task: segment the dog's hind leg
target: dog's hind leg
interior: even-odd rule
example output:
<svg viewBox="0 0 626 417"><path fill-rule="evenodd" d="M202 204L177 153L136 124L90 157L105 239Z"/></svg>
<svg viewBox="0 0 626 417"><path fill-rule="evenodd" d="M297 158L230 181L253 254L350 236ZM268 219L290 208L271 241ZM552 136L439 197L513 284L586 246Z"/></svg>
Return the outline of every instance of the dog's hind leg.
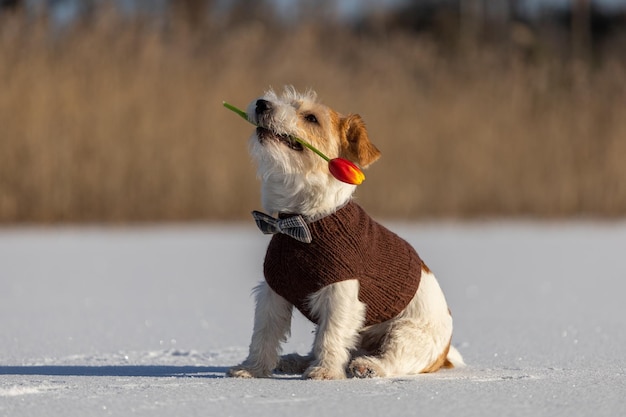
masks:
<svg viewBox="0 0 626 417"><path fill-rule="evenodd" d="M396 318L367 330L365 337L369 333L373 335L384 335L380 340L380 345L375 348L375 356L361 356L354 359L349 366L349 371L353 376L362 378L371 377L388 377L433 372L443 367L451 367L452 363L448 360L452 330L452 318L449 311L442 291L434 276L428 271L424 271L422 277L419 288L414 298L404 311Z"/></svg>
<svg viewBox="0 0 626 417"><path fill-rule="evenodd" d="M293 305L269 288L266 282L262 282L255 290L256 296L256 303L253 334L247 359L241 364L232 368L228 372L228 376L245 378L262 377L269 377L278 363L280 350L280 344L286 340L290 333L290 329Z"/></svg>
<svg viewBox="0 0 626 417"><path fill-rule="evenodd" d="M390 377L415 374L435 371L447 364L446 360L449 348L450 336L445 340L434 337L428 326L408 319L394 321L389 325L387 334L376 356L360 356L351 361L349 368L351 375L359 378L380 377Z"/></svg>

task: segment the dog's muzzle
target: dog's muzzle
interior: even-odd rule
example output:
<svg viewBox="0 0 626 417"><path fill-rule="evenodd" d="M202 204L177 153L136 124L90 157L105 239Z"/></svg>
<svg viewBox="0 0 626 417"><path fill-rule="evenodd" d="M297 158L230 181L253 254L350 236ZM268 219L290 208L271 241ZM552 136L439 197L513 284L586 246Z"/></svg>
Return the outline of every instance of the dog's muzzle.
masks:
<svg viewBox="0 0 626 417"><path fill-rule="evenodd" d="M291 135L287 134L282 134L267 128L263 126L269 126L273 110L274 109L272 103L263 99L258 99L256 102L255 112L257 121L257 137L262 144L266 140L271 139L276 140L284 144L290 148L297 151L302 151L304 148L300 143L293 139Z"/></svg>

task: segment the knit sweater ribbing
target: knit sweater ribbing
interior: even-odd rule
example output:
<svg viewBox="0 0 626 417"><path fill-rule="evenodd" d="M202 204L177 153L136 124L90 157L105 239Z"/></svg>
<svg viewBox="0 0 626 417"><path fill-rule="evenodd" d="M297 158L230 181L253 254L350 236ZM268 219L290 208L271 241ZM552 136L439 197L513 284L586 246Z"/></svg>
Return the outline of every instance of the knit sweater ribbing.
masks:
<svg viewBox="0 0 626 417"><path fill-rule="evenodd" d="M303 243L282 234L274 235L269 245L264 262L264 272L267 283L274 291L289 301L310 320L317 324L317 318L312 315L307 305L308 297L328 285L349 279L358 279L360 283L359 300L367 305L365 325L381 323L398 315L408 304L416 293L420 281L422 261L412 247L405 241L375 221L357 203L351 202L335 213L309 224L313 239L311 243Z"/></svg>

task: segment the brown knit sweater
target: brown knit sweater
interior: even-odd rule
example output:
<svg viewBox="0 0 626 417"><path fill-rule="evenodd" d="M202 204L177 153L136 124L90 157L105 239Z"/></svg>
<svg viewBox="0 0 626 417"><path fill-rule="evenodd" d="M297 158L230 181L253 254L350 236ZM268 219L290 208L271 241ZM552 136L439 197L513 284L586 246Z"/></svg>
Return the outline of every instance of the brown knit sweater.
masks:
<svg viewBox="0 0 626 417"><path fill-rule="evenodd" d="M267 283L277 293L289 301L310 320L317 323L308 308L307 301L308 296L328 285L345 280L358 279L360 283L359 300L366 304L366 325L381 323L398 315L408 304L416 293L420 281L422 261L412 247L405 241L375 221L356 203L350 202L335 213L309 224L313 239L311 243L303 243L283 234L274 235L269 245L264 264L264 272Z"/></svg>

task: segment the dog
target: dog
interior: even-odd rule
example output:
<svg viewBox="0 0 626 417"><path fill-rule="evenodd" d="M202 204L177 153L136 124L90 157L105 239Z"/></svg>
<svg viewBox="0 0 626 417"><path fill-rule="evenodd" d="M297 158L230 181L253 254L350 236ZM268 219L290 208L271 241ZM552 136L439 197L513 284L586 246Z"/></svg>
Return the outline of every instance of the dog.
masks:
<svg viewBox="0 0 626 417"><path fill-rule="evenodd" d="M380 158L380 151L371 143L364 122L359 115L342 115L319 102L314 91L298 92L292 87L286 87L280 95L270 90L247 106L247 117L258 127L250 139L250 153L258 168L263 208L274 218L264 214L275 226L266 226L264 232L273 234L264 263L265 281L255 288L256 304L252 338L247 359L228 370L228 376L246 378L270 377L273 373L302 374L305 379L330 380L347 378L394 377L434 372L440 369L464 365L461 355L451 344L453 321L443 293L434 275L408 243L373 220L353 201L354 185L340 181L331 175L326 161L294 140L293 135L304 139L328 156L345 158L365 168ZM291 319L294 306L317 325L311 354L303 356L294 354L280 356L281 345L290 334ZM291 236L275 224L281 221L298 224L305 236Z"/></svg>

